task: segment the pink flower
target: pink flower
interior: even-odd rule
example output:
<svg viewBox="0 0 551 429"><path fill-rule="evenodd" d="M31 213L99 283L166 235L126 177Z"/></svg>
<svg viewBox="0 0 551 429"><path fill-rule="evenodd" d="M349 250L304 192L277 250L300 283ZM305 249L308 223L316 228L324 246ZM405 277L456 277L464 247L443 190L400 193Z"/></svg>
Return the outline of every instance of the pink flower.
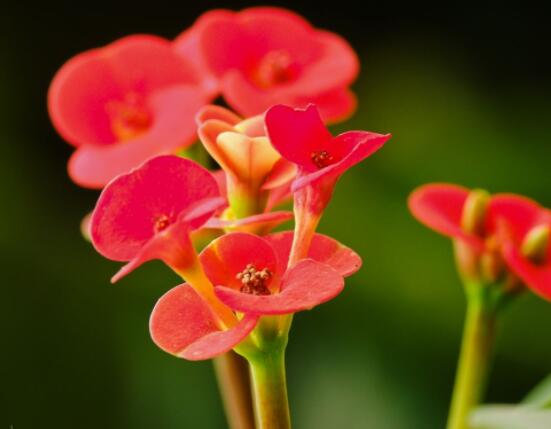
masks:
<svg viewBox="0 0 551 429"><path fill-rule="evenodd" d="M219 297L235 306L238 313L232 317L222 317L209 301L201 297L190 284L180 285L166 293L157 303L151 315L150 328L152 338L159 347L172 354L191 360L208 359L234 348L244 352L250 346L246 338L256 325L260 314L285 314L308 309L332 298L342 290L343 284L342 276L351 275L359 269L362 260L356 253L327 236L316 235L313 240L309 259L303 261L290 271L286 272L287 261L293 237L291 231L267 236L263 238L247 233L230 233L214 241L200 255L201 266L211 283L218 286L215 291ZM242 310L244 315L238 316Z"/></svg>
<svg viewBox="0 0 551 429"><path fill-rule="evenodd" d="M127 174L119 176L106 186L101 195L94 210L91 225L91 235L94 246L98 252L109 259L120 261L130 261L112 279L116 281L143 263L153 259L160 259L179 273L184 273L193 268L196 263L196 255L188 235L203 225L226 202L220 195L218 186L212 174L195 162L175 156L167 155L154 158Z"/></svg>
<svg viewBox="0 0 551 429"><path fill-rule="evenodd" d="M511 194L498 194L490 196L480 191L471 191L459 186L448 184L429 184L416 189L409 198L409 206L412 213L419 221L438 232L457 240L468 250L458 252L459 267L468 278L482 278L491 281L500 281L504 280L503 264L513 274L536 293L547 299L551 299L551 244L549 238L551 227L551 212L528 198Z"/></svg>
<svg viewBox="0 0 551 429"><path fill-rule="evenodd" d="M290 262L294 263L303 257L308 247L309 241L325 208L330 201L335 185L342 174L350 168L367 158L382 147L391 136L364 131L350 131L333 137L326 128L315 106L311 104L304 110L281 105L276 105L269 109L265 117L266 129L272 144L282 157L296 165L298 169L297 177L293 183L296 225L295 229L297 238Z"/></svg>
<svg viewBox="0 0 551 429"><path fill-rule="evenodd" d="M200 259L206 275L214 286L216 294L221 301L234 310L248 314L267 315L275 315L288 314L309 309L333 298L341 292L344 286L343 276L349 275L357 271L362 263L360 257L350 249L325 236L316 235L312 241L310 252L307 259L302 260L287 271L287 264L293 233L287 232L262 238L255 235L244 233L231 233L216 239L200 253Z"/></svg>
<svg viewBox="0 0 551 429"><path fill-rule="evenodd" d="M210 11L200 17L191 29L183 33L175 42L175 49L185 56L196 58L200 67L209 71L212 82L217 82L220 91L231 107L246 117L262 113L272 105L282 103L300 107L312 102L318 104L325 120L342 120L351 114L356 104L355 97L348 87L355 79L360 68L356 54L347 42L336 34L314 28L303 18L287 10L273 7L254 7L238 12L223 10Z"/></svg>
<svg viewBox="0 0 551 429"><path fill-rule="evenodd" d="M56 74L49 89L48 106L52 122L63 138L77 148L69 161L69 174L76 183L84 187L101 188L117 175L127 172L155 155L172 153L193 143L195 139L194 115L209 99L200 75L192 63L174 52L170 42L158 37L146 35L135 35L120 39L104 47L84 52L69 60Z"/></svg>

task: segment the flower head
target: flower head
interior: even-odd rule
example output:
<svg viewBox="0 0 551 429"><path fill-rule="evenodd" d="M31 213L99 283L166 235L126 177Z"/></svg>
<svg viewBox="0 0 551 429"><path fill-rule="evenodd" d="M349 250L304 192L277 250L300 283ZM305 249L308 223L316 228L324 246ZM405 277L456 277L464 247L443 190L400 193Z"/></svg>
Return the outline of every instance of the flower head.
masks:
<svg viewBox="0 0 551 429"><path fill-rule="evenodd" d="M98 252L110 259L120 261L131 261L113 278L114 282L145 262L154 259L160 259L178 272L183 272L193 266L195 256L189 236L190 232L202 226L226 202L220 195L218 186L212 174L195 162L170 155L153 158L138 168L113 180L102 192L94 211L91 224L91 234L93 243Z"/></svg>
<svg viewBox="0 0 551 429"><path fill-rule="evenodd" d="M49 112L54 125L62 137L77 148L69 163L69 174L76 183L85 187L100 188L118 175L129 171L155 155L170 153L191 144L195 140L194 115L209 99L200 75L192 63L175 53L169 41L155 36L135 35L123 38L103 47L84 52L70 59L56 74L49 89L48 102Z"/></svg>
<svg viewBox="0 0 551 429"><path fill-rule="evenodd" d="M479 279L490 282L502 281L508 274L512 274L537 293L547 299L551 299L551 247L549 236L551 225L551 212L528 198L511 194L498 194L491 196L483 191L472 191L459 186L448 184L429 184L419 188L412 193L409 200L410 210L417 219L432 229L456 240L457 255L459 267L463 275L471 279Z"/></svg>
<svg viewBox="0 0 551 429"><path fill-rule="evenodd" d="M344 286L343 276L347 276L358 270L362 262L357 254L329 237L318 235L314 237L308 257L289 269L287 267L293 232L285 232L262 237L245 233L231 233L217 239L204 249L199 256L206 275L214 286L216 294L221 301L234 310L248 314L267 315L281 315L309 309L333 298L341 292Z"/></svg>
<svg viewBox="0 0 551 429"><path fill-rule="evenodd" d="M296 169L294 165L281 157L273 147L265 133L263 114L244 120L230 111L218 106L206 106L197 114L198 133L202 143L226 174L227 193L231 208L241 217L251 214L269 210L283 199L289 195L289 186L296 174ZM250 208L251 203L258 207Z"/></svg>
<svg viewBox="0 0 551 429"><path fill-rule="evenodd" d="M185 55L194 55L202 68L210 70L210 76L218 82L219 90L232 108L245 116L250 116L262 113L272 105L280 103L302 106L312 102L318 104L325 120L337 120L346 117L352 112L356 104L355 97L347 87L355 80L360 68L356 54L347 42L336 34L314 28L303 18L287 10L273 7L253 7L239 12L216 10L208 12L198 19L193 28L185 32L175 41L175 49Z"/></svg>

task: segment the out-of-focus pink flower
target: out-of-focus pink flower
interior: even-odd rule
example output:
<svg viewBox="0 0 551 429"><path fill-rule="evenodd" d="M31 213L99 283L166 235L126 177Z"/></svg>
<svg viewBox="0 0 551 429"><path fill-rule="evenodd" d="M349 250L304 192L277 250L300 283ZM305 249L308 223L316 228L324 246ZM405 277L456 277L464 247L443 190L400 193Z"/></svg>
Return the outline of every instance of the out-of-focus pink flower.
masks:
<svg viewBox="0 0 551 429"><path fill-rule="evenodd" d="M342 120L352 113L356 105L356 99L349 87L358 75L359 63L356 54L347 42L336 34L315 28L299 15L284 9L272 7L255 7L236 12L225 10L209 11L199 18L191 29L184 32L175 40L175 49L186 57L197 58L197 64L209 73L213 88L215 84L232 108L247 117L262 113L272 105L281 103L299 107L312 103L317 103L325 120L333 121Z"/></svg>
<svg viewBox="0 0 551 429"><path fill-rule="evenodd" d="M493 281L499 280L504 275L504 265L525 284L535 292L546 299L551 300L551 243L549 237L551 229L551 212L528 198L511 194L498 194L485 197L478 197L477 191L471 191L463 187L450 184L428 184L416 189L409 198L409 207L414 216L421 222L436 231L459 241L469 248L471 257L458 260L459 268L470 277L486 277ZM458 257L464 257L465 252Z"/></svg>
<svg viewBox="0 0 551 429"><path fill-rule="evenodd" d="M84 52L70 59L56 74L49 89L48 100L49 113L55 127L65 140L77 148L69 161L69 174L76 183L85 187L100 188L118 175L129 171L155 155L172 153L195 142L194 115L209 99L201 75L192 63L176 53L168 40L148 35L135 35L123 38L104 47Z"/></svg>
<svg viewBox="0 0 551 429"><path fill-rule="evenodd" d="M91 224L91 234L93 243L97 251L107 258L118 261L130 261L113 277L114 282L145 262L154 259L159 259L181 274L194 266L196 258L189 235L194 230L200 227L226 202L220 195L218 186L212 174L195 162L175 156L167 155L154 158L127 174L121 175L108 184L102 192L94 211Z"/></svg>

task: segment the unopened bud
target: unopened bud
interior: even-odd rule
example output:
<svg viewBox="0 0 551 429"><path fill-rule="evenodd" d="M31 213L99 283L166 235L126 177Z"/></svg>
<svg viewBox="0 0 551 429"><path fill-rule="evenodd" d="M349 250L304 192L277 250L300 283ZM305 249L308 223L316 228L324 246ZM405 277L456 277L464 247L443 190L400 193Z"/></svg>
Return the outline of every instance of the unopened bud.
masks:
<svg viewBox="0 0 551 429"><path fill-rule="evenodd" d="M549 225L539 225L530 230L523 241L521 250L523 255L524 256L535 264L543 264L545 261L547 256L551 229Z"/></svg>
<svg viewBox="0 0 551 429"><path fill-rule="evenodd" d="M484 231L485 222L487 207L490 199L490 195L486 190L476 189L470 192L465 202L463 209L461 221L461 226L464 231L468 233L480 236L483 235Z"/></svg>

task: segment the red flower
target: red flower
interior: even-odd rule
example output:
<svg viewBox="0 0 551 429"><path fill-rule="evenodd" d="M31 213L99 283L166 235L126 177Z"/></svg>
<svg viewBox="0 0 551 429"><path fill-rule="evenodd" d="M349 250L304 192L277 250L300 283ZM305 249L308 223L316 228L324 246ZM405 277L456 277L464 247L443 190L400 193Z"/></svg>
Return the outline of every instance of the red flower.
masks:
<svg viewBox="0 0 551 429"><path fill-rule="evenodd" d="M316 235L313 240L309 259L303 261L290 271L285 270L293 236L292 232L283 232L261 238L248 233L230 233L214 241L200 255L201 265L212 284L217 285L216 292L222 298L235 305L235 310L244 311L243 317L223 318L212 306L211 302L199 296L191 286L184 284L169 291L158 301L151 315L150 328L152 338L159 347L172 354L191 360L208 359L234 348L245 350L249 346L245 339L256 325L260 314L284 314L307 309L326 301L340 292L343 286L342 276L351 275L359 269L362 260L356 253L327 236Z"/></svg>
<svg viewBox="0 0 551 429"><path fill-rule="evenodd" d="M292 186L294 194L296 224L295 229L297 238L291 259L293 263L303 258L311 237L324 210L330 200L335 184L345 171L371 155L384 145L391 136L362 131L349 131L334 137L327 130L315 106L310 104L305 110L278 105L269 109L265 117L266 129L272 144L283 158L297 165L299 172Z"/></svg>
<svg viewBox="0 0 551 429"><path fill-rule="evenodd" d="M475 256L473 260L478 261L486 258L482 266L474 266L467 260L458 262L468 276L489 276L491 280L503 276L500 263L505 263L509 270L513 273L535 292L547 299L551 299L551 244L549 238L551 227L551 212L528 198L511 194L499 194L485 197L478 191L471 192L463 187L447 184L429 184L419 188L409 197L409 207L414 216L421 222L438 232L458 240L469 248ZM491 267L486 267L489 257L494 258ZM491 273L481 272L489 269Z"/></svg>
<svg viewBox="0 0 551 429"><path fill-rule="evenodd" d="M211 243L199 256L206 275L214 286L216 294L220 300L234 310L249 314L266 315L281 315L309 309L333 298L341 292L344 286L343 276L350 275L359 269L362 260L352 250L325 236L317 235L313 239L308 259L302 260L287 271L287 263L293 234L289 232L269 236L265 238L245 233L232 233L221 237Z"/></svg>
<svg viewBox="0 0 551 429"><path fill-rule="evenodd" d="M132 169L151 157L159 154L172 153L195 142L194 115L208 100L200 75L191 63L174 52L170 42L159 37L144 35L136 35L123 38L104 47L81 53L67 62L56 74L49 89L48 106L52 122L62 137L77 148L69 163L69 174L76 183L85 187L100 188L113 178Z"/></svg>
<svg viewBox="0 0 551 429"><path fill-rule="evenodd" d="M116 281L143 263L153 259L160 259L179 273L186 272L196 264L196 256L189 237L190 232L202 226L226 201L220 196L218 185L212 174L195 162L174 156L168 155L153 158L138 168L113 180L102 192L94 211L91 226L92 241L97 251L107 258L118 261L130 261L112 279Z"/></svg>
<svg viewBox="0 0 551 429"><path fill-rule="evenodd" d="M225 173L228 198L232 209L238 217L248 216L252 213L258 213L269 210L287 198L290 194L290 184L296 174L296 169L293 164L281 158L277 151L273 148L265 134L264 123L264 117L260 115L244 120L230 111L221 107L209 105L203 108L197 115L198 133L201 140L206 149L222 168Z"/></svg>
<svg viewBox="0 0 551 429"><path fill-rule="evenodd" d="M312 102L318 104L325 120L338 120L347 117L355 109L356 101L348 86L356 79L359 69L358 57L346 41L336 34L314 28L303 18L287 10L273 7L254 7L236 13L228 10L213 10L200 17L192 28L181 35L175 42L175 48L184 55L196 57L199 65L209 70L212 77L218 81L219 89L232 108L245 116L260 114L272 105L280 103L302 106Z"/></svg>

